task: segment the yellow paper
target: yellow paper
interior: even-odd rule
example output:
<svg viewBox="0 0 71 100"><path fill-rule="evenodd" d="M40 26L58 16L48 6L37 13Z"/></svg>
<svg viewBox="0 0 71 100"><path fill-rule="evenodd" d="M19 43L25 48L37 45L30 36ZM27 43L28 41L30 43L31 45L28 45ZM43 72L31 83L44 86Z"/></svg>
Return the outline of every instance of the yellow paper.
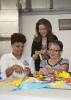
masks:
<svg viewBox="0 0 71 100"><path fill-rule="evenodd" d="M50 85L58 87L56 86L63 86L64 85L64 81L62 80L60 81L58 81L50 83Z"/></svg>
<svg viewBox="0 0 71 100"><path fill-rule="evenodd" d="M20 79L16 79L8 83L8 85L16 86L20 86L18 85L22 82L23 78L18 78Z"/></svg>
<svg viewBox="0 0 71 100"><path fill-rule="evenodd" d="M40 60L43 60L42 56L43 55L39 54Z"/></svg>
<svg viewBox="0 0 71 100"><path fill-rule="evenodd" d="M70 74L67 72L63 71L62 73L59 73L58 77L66 78L70 78Z"/></svg>

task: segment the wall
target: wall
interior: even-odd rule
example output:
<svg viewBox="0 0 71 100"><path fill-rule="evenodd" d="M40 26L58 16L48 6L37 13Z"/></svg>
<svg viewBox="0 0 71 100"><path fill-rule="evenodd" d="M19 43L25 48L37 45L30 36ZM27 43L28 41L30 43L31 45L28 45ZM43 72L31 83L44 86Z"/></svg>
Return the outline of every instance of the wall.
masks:
<svg viewBox="0 0 71 100"><path fill-rule="evenodd" d="M20 23L20 28L22 32L26 35L27 39L27 43L25 51L26 55L30 55L31 53L31 46L32 42L35 32L35 25L38 19L43 18L48 18L46 19L50 20L51 23L53 28L53 33L57 35L59 39L63 42L64 46L63 57L67 58L68 60L69 58L70 64L70 72L71 70L71 46L69 45L71 40L71 30L65 30L61 31L59 30L58 19L70 19L71 18L71 14L67 14L55 15L35 15L37 14L31 15L22 15L24 14L20 15L20 20L21 18Z"/></svg>
<svg viewBox="0 0 71 100"><path fill-rule="evenodd" d="M18 31L18 15L17 4L17 0L10 0L12 1L8 0L1 0L1 4L0 15L0 36L2 32L3 33L7 33L5 34L9 33L16 32Z"/></svg>
<svg viewBox="0 0 71 100"><path fill-rule="evenodd" d="M18 11L17 4L17 0L0 0L1 1L0 4L1 2L0 13L0 56L4 53L12 51L11 50L10 43L11 42L7 40L7 42L5 39L2 41L1 42L2 38L6 37L10 37L10 35L14 32L18 32Z"/></svg>

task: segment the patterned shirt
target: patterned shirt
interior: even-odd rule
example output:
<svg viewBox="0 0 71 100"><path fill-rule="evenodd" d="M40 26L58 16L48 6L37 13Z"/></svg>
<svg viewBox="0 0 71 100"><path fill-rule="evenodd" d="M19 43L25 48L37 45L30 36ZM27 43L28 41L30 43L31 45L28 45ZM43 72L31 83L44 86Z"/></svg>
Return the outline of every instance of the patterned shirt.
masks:
<svg viewBox="0 0 71 100"><path fill-rule="evenodd" d="M69 63L68 59L62 58L61 59L58 63L57 61L57 64L54 65L55 68L60 68L61 65L65 64L69 65ZM50 65L48 61L49 60L42 60L40 64L41 68L45 67L50 68L48 67L52 67L51 63Z"/></svg>

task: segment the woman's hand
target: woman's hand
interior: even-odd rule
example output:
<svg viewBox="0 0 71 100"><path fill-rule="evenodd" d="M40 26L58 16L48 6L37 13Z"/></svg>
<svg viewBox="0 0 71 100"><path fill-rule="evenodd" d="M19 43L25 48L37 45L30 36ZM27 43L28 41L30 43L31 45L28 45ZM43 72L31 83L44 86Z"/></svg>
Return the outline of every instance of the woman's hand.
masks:
<svg viewBox="0 0 71 100"><path fill-rule="evenodd" d="M47 75L48 74L53 72L53 68L40 68L39 74Z"/></svg>
<svg viewBox="0 0 71 100"><path fill-rule="evenodd" d="M43 51L43 49L39 52L43 55L46 54L46 53L47 52L45 48Z"/></svg>
<svg viewBox="0 0 71 100"><path fill-rule="evenodd" d="M54 72L54 68L52 67L48 68L46 68L47 72L49 73L53 73Z"/></svg>
<svg viewBox="0 0 71 100"><path fill-rule="evenodd" d="M34 53L33 56L32 56L34 60L36 60L41 52L42 51L35 51L35 55Z"/></svg>
<svg viewBox="0 0 71 100"><path fill-rule="evenodd" d="M39 74L46 75L48 74L48 72L47 68L40 68Z"/></svg>
<svg viewBox="0 0 71 100"><path fill-rule="evenodd" d="M39 56L40 58L40 53L42 55L46 54L46 50L42 50L38 51L35 51L35 54L32 56L35 61L38 57Z"/></svg>

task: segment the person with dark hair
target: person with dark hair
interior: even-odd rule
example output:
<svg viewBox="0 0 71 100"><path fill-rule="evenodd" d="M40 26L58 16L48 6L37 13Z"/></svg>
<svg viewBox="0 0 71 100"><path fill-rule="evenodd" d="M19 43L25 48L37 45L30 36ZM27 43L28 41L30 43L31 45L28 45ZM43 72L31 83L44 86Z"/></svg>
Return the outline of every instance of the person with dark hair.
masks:
<svg viewBox="0 0 71 100"><path fill-rule="evenodd" d="M62 58L61 56L63 49L63 43L61 41L57 40L56 41L54 40L55 41L50 41L48 44L47 49L48 47L48 53L50 57L48 60L44 62L44 66L41 64L42 68L40 69L39 73L45 74L45 75L49 73L57 72L66 71L68 72L69 68L69 63L68 59ZM45 63L46 62L46 65Z"/></svg>
<svg viewBox="0 0 71 100"><path fill-rule="evenodd" d="M28 63L26 59L26 58L23 53L24 49L24 46L26 42L26 38L24 34L20 33L15 33L11 35L11 42L12 52L10 53L4 54L1 58L0 63L2 75L3 80L4 78L13 77L24 77L25 74L28 76L32 75L31 72L30 68L26 66Z"/></svg>
<svg viewBox="0 0 71 100"><path fill-rule="evenodd" d="M31 55L35 61L35 67L36 71L39 71L40 67L40 61L41 57L38 56L42 55L42 58L45 59L48 57L46 50L47 52L47 45L50 40L58 40L57 36L52 33L52 26L50 22L51 21L46 20L48 19L41 18L41 20L40 18L36 24L36 35L38 35L34 38L31 49Z"/></svg>
<svg viewBox="0 0 71 100"><path fill-rule="evenodd" d="M24 34L20 33L15 33L11 35L11 44L14 44L16 42L20 42L24 44L25 42L26 44L26 36L25 38Z"/></svg>

